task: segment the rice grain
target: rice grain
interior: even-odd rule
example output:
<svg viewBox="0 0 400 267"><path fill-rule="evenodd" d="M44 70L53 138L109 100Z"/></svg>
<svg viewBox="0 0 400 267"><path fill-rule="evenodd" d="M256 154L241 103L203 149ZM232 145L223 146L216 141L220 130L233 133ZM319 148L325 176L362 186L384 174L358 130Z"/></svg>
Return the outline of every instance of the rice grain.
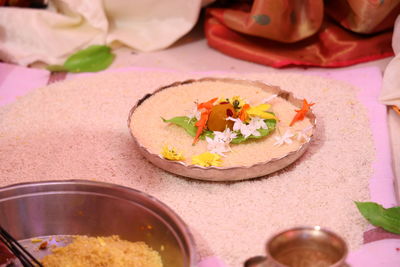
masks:
<svg viewBox="0 0 400 267"><path fill-rule="evenodd" d="M136 101L147 93L163 85L202 76L190 73L134 72L106 73L58 83L38 89L10 105L0 108L0 186L31 181L71 179L86 179L116 183L138 189L156 197L174 209L189 226L194 234L201 257L215 254L232 267L241 266L248 257L264 254L264 244L269 236L280 230L299 225L318 225L333 230L346 239L351 249L356 249L362 242L362 235L368 224L359 214L352 201L369 201L368 181L372 174L372 163L375 156L371 131L364 106L357 100L356 93L358 89L346 83L319 77L283 73L225 74L219 76L263 81L293 92L299 98L306 98L317 104L312 108L317 117L317 126L314 140L304 155L292 165L267 177L235 183L214 183L197 181L175 176L153 166L142 157L133 143L126 123L129 111Z"/></svg>

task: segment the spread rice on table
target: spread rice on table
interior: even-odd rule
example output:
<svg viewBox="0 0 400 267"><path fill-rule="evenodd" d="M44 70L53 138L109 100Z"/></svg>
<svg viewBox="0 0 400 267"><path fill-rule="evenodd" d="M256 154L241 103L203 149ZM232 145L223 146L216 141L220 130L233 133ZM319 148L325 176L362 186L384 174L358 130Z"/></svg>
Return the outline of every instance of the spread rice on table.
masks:
<svg viewBox="0 0 400 267"><path fill-rule="evenodd" d="M201 78L201 74L154 71L131 71L98 74L57 83L36 90L12 104L0 108L0 186L22 182L46 180L85 179L116 183L143 191L156 197L172 208L189 226L195 238L200 256L216 255L232 267L240 267L248 257L265 254L264 244L270 236L280 230L299 225L318 225L335 231L347 241L351 251L362 245L362 236L368 225L366 221L358 212L353 201L369 201L368 182L373 172L372 165L375 155L371 131L365 108L358 100L356 94L358 89L347 83L319 77L285 73L223 74L213 76L258 80L292 91L299 98L311 99L317 103L312 109L318 119L314 139L304 155L292 165L266 177L234 183L216 183L196 181L175 176L155 167L143 158L134 144L127 125L129 111L137 100L161 86L192 78Z"/></svg>

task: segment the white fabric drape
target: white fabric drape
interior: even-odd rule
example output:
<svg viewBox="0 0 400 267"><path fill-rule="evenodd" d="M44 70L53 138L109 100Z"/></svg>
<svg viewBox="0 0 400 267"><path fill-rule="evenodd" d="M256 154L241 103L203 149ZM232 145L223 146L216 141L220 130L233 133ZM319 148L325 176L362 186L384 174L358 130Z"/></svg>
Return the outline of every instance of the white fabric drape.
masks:
<svg viewBox="0 0 400 267"><path fill-rule="evenodd" d="M392 41L392 46L395 53L395 57L390 61L386 68L384 72L382 88L381 92L380 99L384 104L389 105L394 105L400 108L400 14L396 19L395 23Z"/></svg>
<svg viewBox="0 0 400 267"><path fill-rule="evenodd" d="M137 0L133 1L119 0L93 0L89 1L75 0L51 0L49 8L43 10L26 8L4 7L0 8L0 59L9 62L24 65L39 61L51 64L61 64L69 54L93 44L105 44L110 45L121 43L132 48L137 51L152 51L166 48L185 34L190 31L197 21L201 6L212 1L192 0L171 0L167 1L151 0Z"/></svg>

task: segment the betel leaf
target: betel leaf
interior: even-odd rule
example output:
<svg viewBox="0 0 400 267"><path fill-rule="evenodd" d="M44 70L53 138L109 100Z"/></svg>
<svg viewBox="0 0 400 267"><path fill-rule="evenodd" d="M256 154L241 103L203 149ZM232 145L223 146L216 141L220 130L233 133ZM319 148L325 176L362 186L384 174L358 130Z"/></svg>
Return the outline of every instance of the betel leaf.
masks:
<svg viewBox="0 0 400 267"><path fill-rule="evenodd" d="M50 65L46 68L51 71L57 71L80 72L95 72L106 69L114 60L115 56L111 51L110 47L102 45L92 45L87 48L77 52L70 56L65 62L62 66L58 65Z"/></svg>
<svg viewBox="0 0 400 267"><path fill-rule="evenodd" d="M48 70L52 72L56 72L69 71L62 65L49 65L45 68Z"/></svg>
<svg viewBox="0 0 400 267"><path fill-rule="evenodd" d="M196 135L197 129L197 128L189 117L183 116L178 116L180 117L175 117L168 120L162 118L163 121L166 122L172 123L185 129L186 132L190 135L194 137Z"/></svg>
<svg viewBox="0 0 400 267"><path fill-rule="evenodd" d="M197 121L197 120L192 118L192 119L186 116L178 116L167 120L163 118L161 119L165 122L172 123L183 128L190 136L195 137L196 135L197 130L197 126L194 125ZM199 138L203 140L204 140L206 136L211 137L213 137L213 133L210 131L204 131L200 136Z"/></svg>
<svg viewBox="0 0 400 267"><path fill-rule="evenodd" d="M93 45L72 55L67 59L64 65L69 71L74 72L94 72L106 69L112 62L115 56L115 55L111 53L111 48L107 46L101 45Z"/></svg>
<svg viewBox="0 0 400 267"><path fill-rule="evenodd" d="M260 136L258 136L250 135L250 136L246 138L241 134L237 134L237 137L231 140L231 143L236 144L238 144L250 139L259 139L268 135L273 131L275 130L276 124L276 120L270 119L265 119L264 122L266 123L267 127L267 129L260 129L256 130L260 133Z"/></svg>
<svg viewBox="0 0 400 267"><path fill-rule="evenodd" d="M355 202L356 205L361 214L373 225L380 227L388 231L393 233L400 234L400 207L393 207L387 209L380 205L376 203L372 202Z"/></svg>

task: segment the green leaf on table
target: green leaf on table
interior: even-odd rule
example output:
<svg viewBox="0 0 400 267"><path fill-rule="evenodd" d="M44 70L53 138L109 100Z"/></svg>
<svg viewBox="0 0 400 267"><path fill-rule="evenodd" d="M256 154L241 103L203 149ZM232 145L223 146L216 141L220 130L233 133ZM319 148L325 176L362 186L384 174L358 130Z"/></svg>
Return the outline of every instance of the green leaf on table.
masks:
<svg viewBox="0 0 400 267"><path fill-rule="evenodd" d="M258 136L250 135L250 136L246 138L240 133L238 133L236 138L232 139L231 142L233 144L237 144L241 143L250 139L260 139L268 135L274 131L276 127L276 120L272 119L265 119L264 122L266 123L267 127L267 129L262 129L262 128L257 130L260 134L260 136Z"/></svg>
<svg viewBox="0 0 400 267"><path fill-rule="evenodd" d="M60 65L49 65L45 68L48 70L52 72L57 72L68 71L64 66Z"/></svg>
<svg viewBox="0 0 400 267"><path fill-rule="evenodd" d="M183 128L190 136L195 137L197 132L198 127L194 125L197 121L197 119L193 118L192 119L186 116L177 116L179 117L175 117L168 120L162 118L163 121L167 123L172 123L178 126ZM199 138L203 140L204 140L206 136L210 137L214 137L212 131L204 131L200 136Z"/></svg>
<svg viewBox="0 0 400 267"><path fill-rule="evenodd" d="M111 48L107 46L101 45L92 45L85 49L79 51L75 53L69 57L62 66L58 65L50 65L46 68L51 71L57 71L80 72L95 72L100 71L105 69L114 61L115 55L111 52Z"/></svg>
<svg viewBox="0 0 400 267"><path fill-rule="evenodd" d="M393 207L387 209L380 205L376 203L372 202L355 202L357 207L360 212L372 225L380 227L388 231L393 233L400 234L400 207Z"/></svg>

